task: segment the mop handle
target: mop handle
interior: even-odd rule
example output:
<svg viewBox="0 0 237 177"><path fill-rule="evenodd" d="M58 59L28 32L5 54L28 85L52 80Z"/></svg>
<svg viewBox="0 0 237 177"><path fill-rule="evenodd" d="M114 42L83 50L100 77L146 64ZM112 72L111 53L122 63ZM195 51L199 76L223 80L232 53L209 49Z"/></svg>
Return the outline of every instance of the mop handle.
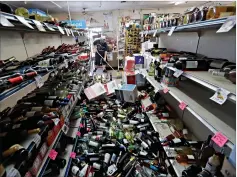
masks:
<svg viewBox="0 0 237 177"><path fill-rule="evenodd" d="M101 56L97 50L96 51L103 60L108 64L111 69L115 71L112 67L106 60L107 59L103 59L105 58Z"/></svg>

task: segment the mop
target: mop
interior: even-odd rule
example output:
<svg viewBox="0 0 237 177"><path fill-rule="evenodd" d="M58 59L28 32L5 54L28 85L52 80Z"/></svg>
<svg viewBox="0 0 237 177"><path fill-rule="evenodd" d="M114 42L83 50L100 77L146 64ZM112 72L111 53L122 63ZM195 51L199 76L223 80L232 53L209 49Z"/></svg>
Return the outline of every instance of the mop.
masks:
<svg viewBox="0 0 237 177"><path fill-rule="evenodd" d="M106 63L106 65L107 63L109 67L114 71L115 71L111 65L105 60L107 59L103 59L105 58L101 56L98 51L97 52L96 50L97 54L99 54L99 55ZM117 70L117 77L115 78L120 79L122 78L121 72L120 74L119 70Z"/></svg>

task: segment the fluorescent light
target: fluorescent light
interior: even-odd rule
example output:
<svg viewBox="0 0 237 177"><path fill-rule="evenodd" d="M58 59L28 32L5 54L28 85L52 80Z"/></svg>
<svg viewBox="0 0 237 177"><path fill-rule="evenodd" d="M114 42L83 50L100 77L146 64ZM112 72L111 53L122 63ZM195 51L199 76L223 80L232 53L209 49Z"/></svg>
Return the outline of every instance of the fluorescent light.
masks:
<svg viewBox="0 0 237 177"><path fill-rule="evenodd" d="M52 3L56 5L57 7L62 8L62 7L53 1L49 1Z"/></svg>
<svg viewBox="0 0 237 177"><path fill-rule="evenodd" d="M177 5L185 3L185 1L178 1L173 4L176 5Z"/></svg>

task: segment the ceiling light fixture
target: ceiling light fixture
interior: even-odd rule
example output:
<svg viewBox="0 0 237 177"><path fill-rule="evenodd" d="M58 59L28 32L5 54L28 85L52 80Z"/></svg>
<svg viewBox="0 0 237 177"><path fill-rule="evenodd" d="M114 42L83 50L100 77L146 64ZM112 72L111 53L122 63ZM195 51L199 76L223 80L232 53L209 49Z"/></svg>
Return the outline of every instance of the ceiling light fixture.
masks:
<svg viewBox="0 0 237 177"><path fill-rule="evenodd" d="M57 7L62 8L62 7L53 1L49 1L52 3L57 6Z"/></svg>

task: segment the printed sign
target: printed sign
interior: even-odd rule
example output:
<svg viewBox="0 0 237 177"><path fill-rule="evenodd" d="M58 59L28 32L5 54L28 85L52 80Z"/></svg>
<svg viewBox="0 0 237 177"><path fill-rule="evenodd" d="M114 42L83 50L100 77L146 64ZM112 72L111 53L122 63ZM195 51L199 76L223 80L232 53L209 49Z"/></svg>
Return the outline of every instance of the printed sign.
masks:
<svg viewBox="0 0 237 177"><path fill-rule="evenodd" d="M229 139L220 132L217 132L212 138L212 139L219 147L223 147L226 143L228 140Z"/></svg>

